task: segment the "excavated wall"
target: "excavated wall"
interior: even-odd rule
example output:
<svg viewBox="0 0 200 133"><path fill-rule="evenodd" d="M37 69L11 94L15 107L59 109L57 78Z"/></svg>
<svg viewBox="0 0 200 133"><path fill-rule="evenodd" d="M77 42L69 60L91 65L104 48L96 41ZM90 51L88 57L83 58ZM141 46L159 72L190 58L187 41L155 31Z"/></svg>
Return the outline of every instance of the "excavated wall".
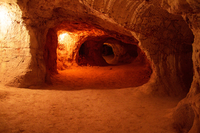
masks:
<svg viewBox="0 0 200 133"><path fill-rule="evenodd" d="M177 14L183 17L186 23L188 24L194 35L194 43L192 44L193 48L192 61L193 59L193 68L194 72L193 77L193 81L189 92L186 97L181 101L179 103L175 110L173 115L174 117L174 125L178 132L200 133L200 68L199 70L200 62L200 11L200 4L199 0L176 0L170 1L164 0L160 1L156 0L151 1L155 4L156 2L158 7L159 6L160 6L165 9L169 12L173 14Z"/></svg>
<svg viewBox="0 0 200 133"><path fill-rule="evenodd" d="M31 36L28 44L30 48L31 59L29 67L30 72L25 74L23 82L15 80L15 84L19 84L22 86L28 86L36 84L40 84L45 81L46 71L44 57L44 48L47 40L46 40L49 29L53 28L63 22L84 22L93 25L102 30L112 33L116 32L117 33L135 38L139 41L139 45L146 54L151 63L154 70L153 75L150 81L153 89L148 91L152 92L173 95L177 95L183 91L187 92L190 86L192 79L192 62L191 58L193 35L190 29L181 16L178 16L170 14L166 11L145 1L139 0L134 2L132 1L117 1L113 0L102 2L101 0L89 1L84 0L66 1L56 0L58 1L27 1L19 0L17 2L22 12L23 23L25 24L28 31L27 36ZM34 80L29 80L29 76Z"/></svg>
<svg viewBox="0 0 200 133"><path fill-rule="evenodd" d="M19 7L16 3L6 3L0 2L0 56L0 82L6 84L18 86L20 85L22 81L24 76L32 70L29 68L31 61L32 56L31 56L29 44L30 42L30 35L27 33L30 32L26 29L26 25L23 22L22 16L22 12Z"/></svg>
<svg viewBox="0 0 200 133"><path fill-rule="evenodd" d="M199 45L200 41L200 35L199 30L200 26L199 11L200 8L198 0L138 0L134 1L128 0L65 0L66 1L58 0L33 0L0 0L0 13L5 14L0 24L1 28L0 47L1 56L0 57L0 75L0 83L21 87L28 87L32 85L38 85L44 83L46 78L46 65L44 51L47 40L52 38L47 38L49 30L64 22L83 22L94 26L110 33L117 33L136 38L139 42L140 48L144 51L151 63L153 70L152 77L147 85L149 86L147 92L160 95L179 95L185 92L189 92L186 98L180 102L175 111L174 116L175 121L174 124L180 132L191 130L192 133L199 132L200 118L199 119L200 106L199 97L200 88L199 55L200 49ZM183 123L176 114L189 115L191 119L184 118ZM189 90L191 84L191 89Z"/></svg>

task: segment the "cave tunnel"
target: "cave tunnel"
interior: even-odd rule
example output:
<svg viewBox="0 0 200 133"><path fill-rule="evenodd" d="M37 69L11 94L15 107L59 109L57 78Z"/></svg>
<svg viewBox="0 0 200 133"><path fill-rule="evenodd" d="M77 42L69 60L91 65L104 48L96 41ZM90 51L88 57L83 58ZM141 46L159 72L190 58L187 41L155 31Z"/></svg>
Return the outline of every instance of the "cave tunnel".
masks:
<svg viewBox="0 0 200 133"><path fill-rule="evenodd" d="M103 47L102 55L105 60L108 64L112 64L112 60L113 60L115 55L113 51L113 48L111 46L107 45L106 45L104 42Z"/></svg>
<svg viewBox="0 0 200 133"><path fill-rule="evenodd" d="M131 44L127 44L113 38L102 38L102 40L99 40L98 43L95 43L95 41L90 42L92 45L89 44L89 41L84 42L81 46L79 50L79 53L78 60L77 64L81 66L81 65L85 65L86 66L87 64L91 66L97 66L120 65L125 64L132 63L134 59L138 56L137 50L138 46L136 45ZM94 47L95 45L93 44L97 44L98 47ZM90 54L93 53L94 51L94 54Z"/></svg>
<svg viewBox="0 0 200 133"><path fill-rule="evenodd" d="M0 0L0 133L33 133L37 132L50 133L168 133L200 133L200 38L200 21L199 17L200 9L200 4L198 0L76 0Z"/></svg>
<svg viewBox="0 0 200 133"><path fill-rule="evenodd" d="M69 87L78 89L91 88L118 88L140 86L144 84L149 80L152 73L151 65L143 51L138 47L138 41L135 41L134 37L124 37L120 35L122 39L117 38L113 35L109 34L104 31L94 27L87 24L78 23L72 24L65 23L57 26L53 29L49 29L47 36L46 47L46 52L44 53L49 53L49 55L46 54L47 76L48 82L57 85L66 85Z"/></svg>

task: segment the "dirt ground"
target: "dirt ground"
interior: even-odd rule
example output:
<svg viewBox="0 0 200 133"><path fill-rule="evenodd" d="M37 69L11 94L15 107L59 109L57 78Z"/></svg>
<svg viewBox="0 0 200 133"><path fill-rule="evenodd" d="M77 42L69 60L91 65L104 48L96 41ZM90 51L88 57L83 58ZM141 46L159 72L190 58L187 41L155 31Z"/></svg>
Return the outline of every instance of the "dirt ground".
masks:
<svg viewBox="0 0 200 133"><path fill-rule="evenodd" d="M52 76L51 80L53 85L58 87L56 88L58 89L61 87L62 90L64 85L64 90L69 89L75 90L80 89L115 89L120 88L135 87L140 86L148 82L150 78L152 72L151 68L148 64L137 62L135 62L131 64L118 65L114 66L114 65L100 67L98 66L77 66L71 67L65 70L59 71L57 72L60 73L53 76Z"/></svg>
<svg viewBox="0 0 200 133"><path fill-rule="evenodd" d="M49 86L26 88L17 88L0 85L0 133L79 133L171 133L175 133L172 124L171 112L180 100L179 98L165 97L154 97L143 93L140 89L148 86L142 85L149 81L148 80L151 75L143 73L148 73L148 67L144 66L140 66L130 67L130 65L121 66L93 67L78 67L64 71L59 71L59 74L52 77L53 85Z"/></svg>

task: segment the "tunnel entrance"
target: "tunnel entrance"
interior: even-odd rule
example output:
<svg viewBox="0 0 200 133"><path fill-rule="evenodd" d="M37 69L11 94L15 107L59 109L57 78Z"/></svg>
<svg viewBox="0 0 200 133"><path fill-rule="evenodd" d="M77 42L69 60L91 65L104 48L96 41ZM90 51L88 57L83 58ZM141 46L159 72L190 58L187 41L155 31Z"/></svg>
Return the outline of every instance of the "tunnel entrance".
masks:
<svg viewBox="0 0 200 133"><path fill-rule="evenodd" d="M128 44L114 38L108 37L109 38L102 37L98 37L97 41L96 38L89 40L86 41L80 46L77 58L77 64L80 66L88 66L86 65L95 66L101 66L118 65L131 64L138 55L138 51L139 49L137 45L133 44Z"/></svg>
<svg viewBox="0 0 200 133"><path fill-rule="evenodd" d="M138 47L138 42L135 38L131 36L120 35L117 33L108 33L102 30L87 24L77 23L64 23L66 24L61 24L54 28L49 30L46 43L44 55L46 63L47 72L47 76L48 81L54 85L59 85L64 86L69 89L86 89L84 88L102 89L134 87L142 85L148 82L152 72L151 65L143 51Z"/></svg>
<svg viewBox="0 0 200 133"><path fill-rule="evenodd" d="M113 51L113 48L111 46L107 45L106 45L104 42L103 47L102 55L105 60L108 64L112 64L112 60L114 59L115 55Z"/></svg>

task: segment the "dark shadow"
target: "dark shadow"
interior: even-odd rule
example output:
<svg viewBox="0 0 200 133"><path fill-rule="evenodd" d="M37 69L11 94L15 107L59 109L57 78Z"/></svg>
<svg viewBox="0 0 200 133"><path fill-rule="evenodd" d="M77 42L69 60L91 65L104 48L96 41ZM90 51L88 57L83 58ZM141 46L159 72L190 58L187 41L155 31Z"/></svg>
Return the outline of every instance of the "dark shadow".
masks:
<svg viewBox="0 0 200 133"><path fill-rule="evenodd" d="M103 44L103 47L102 56L108 64L111 64L112 60L113 60L115 55L114 54L112 47L107 45Z"/></svg>

